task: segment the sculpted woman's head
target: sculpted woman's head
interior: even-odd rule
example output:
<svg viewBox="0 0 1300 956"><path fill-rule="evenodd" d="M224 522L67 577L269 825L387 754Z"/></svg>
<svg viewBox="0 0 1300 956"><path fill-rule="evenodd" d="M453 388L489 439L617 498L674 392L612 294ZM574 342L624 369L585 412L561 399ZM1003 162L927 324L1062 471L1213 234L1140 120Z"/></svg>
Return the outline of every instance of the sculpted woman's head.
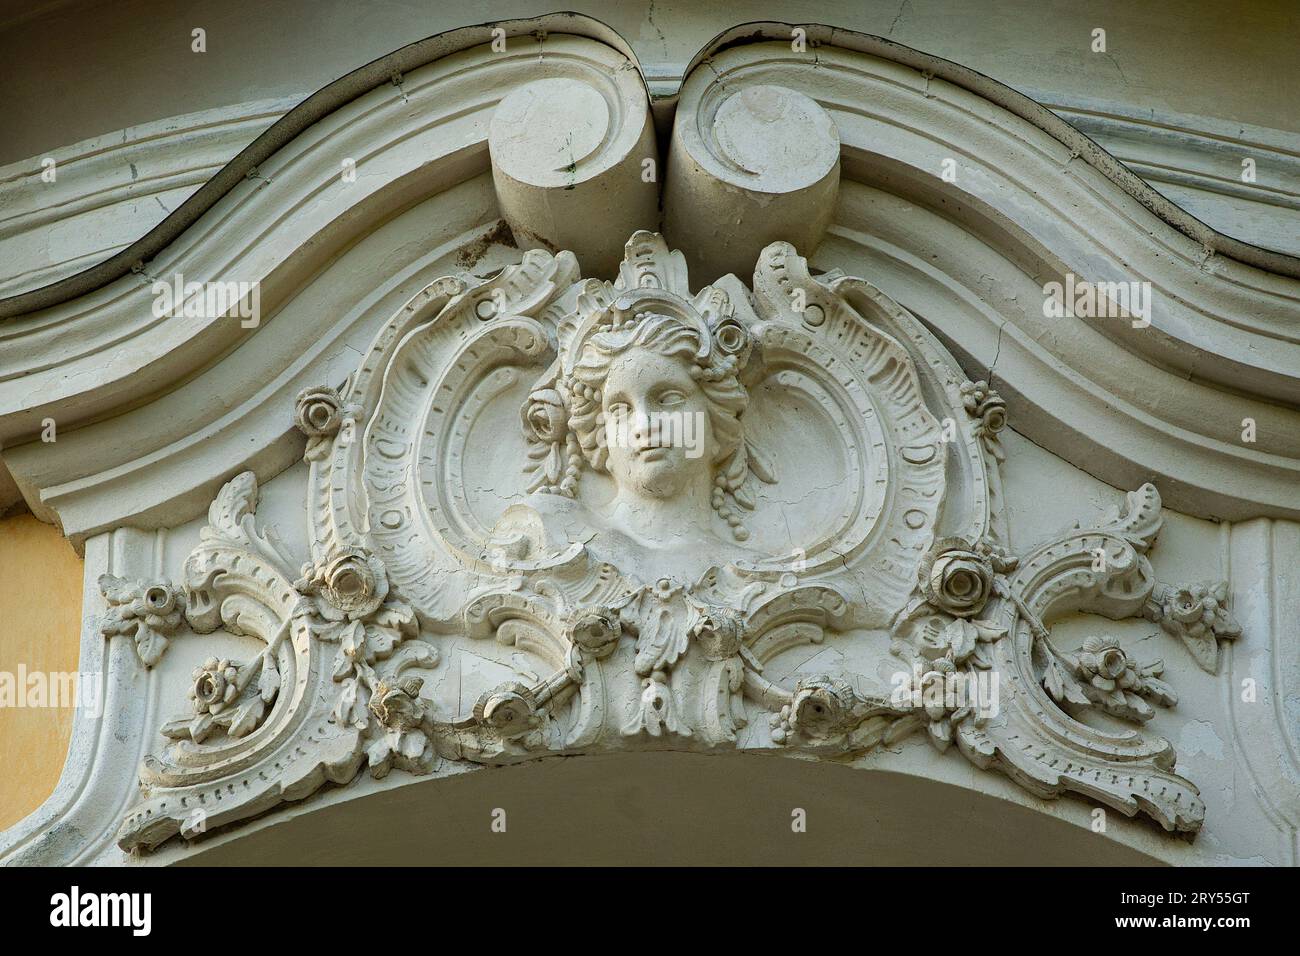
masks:
<svg viewBox="0 0 1300 956"><path fill-rule="evenodd" d="M583 344L568 378L559 382L559 391L567 400L567 492L573 494L582 465L612 477L621 495L632 495L651 503L705 487L714 510L727 522L738 541L749 537L739 518L742 506L735 497L747 477L748 467L741 417L748 403L748 393L737 377L737 358L720 348L707 329L671 316L644 311L608 329L593 333ZM558 408L537 406L538 392L525 418L550 424Z"/></svg>

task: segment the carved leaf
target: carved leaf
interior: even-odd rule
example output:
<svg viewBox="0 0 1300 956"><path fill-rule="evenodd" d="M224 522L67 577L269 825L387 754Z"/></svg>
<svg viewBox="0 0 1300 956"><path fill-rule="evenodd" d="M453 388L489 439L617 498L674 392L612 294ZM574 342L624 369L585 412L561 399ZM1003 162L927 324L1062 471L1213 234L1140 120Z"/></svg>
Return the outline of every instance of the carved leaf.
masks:
<svg viewBox="0 0 1300 956"><path fill-rule="evenodd" d="M1165 706L1176 706L1178 697L1172 687L1162 680L1147 675L1144 679L1144 690L1147 696L1153 698Z"/></svg>
<svg viewBox="0 0 1300 956"><path fill-rule="evenodd" d="M228 730L229 736L237 738L245 736L253 731L259 724L265 712L265 704L260 696L255 696L240 708L239 708Z"/></svg>
<svg viewBox="0 0 1300 956"><path fill-rule="evenodd" d="M131 634L137 623L135 618L126 618L121 608L111 607L106 613L101 624L101 632L106 636Z"/></svg>
<svg viewBox="0 0 1300 956"><path fill-rule="evenodd" d="M160 730L161 734L171 739L191 739L190 729L193 719L189 714L167 722Z"/></svg>
<svg viewBox="0 0 1300 956"><path fill-rule="evenodd" d="M563 462L558 444L552 443L544 465L544 469L547 480L553 484L558 482L563 471Z"/></svg>
<svg viewBox="0 0 1300 956"><path fill-rule="evenodd" d="M236 539L244 539L243 523L245 518L255 513L257 498L257 483L255 475L251 470L238 475L222 487L209 509L209 526L224 536Z"/></svg>
<svg viewBox="0 0 1300 956"><path fill-rule="evenodd" d="M363 730L369 722L367 706L358 680L354 676L343 682L334 711L335 721L343 725L351 725Z"/></svg>
<svg viewBox="0 0 1300 956"><path fill-rule="evenodd" d="M340 656L348 658L349 662L364 658L366 639L366 627L360 622L352 622L344 629L340 642Z"/></svg>
<svg viewBox="0 0 1300 956"><path fill-rule="evenodd" d="M383 735L372 743L367 750L367 762L373 777L377 779L385 777L391 768L393 750L387 735Z"/></svg>
<svg viewBox="0 0 1300 956"><path fill-rule="evenodd" d="M341 647L335 656L331 677L335 681L339 681L351 674L354 668L354 663L352 658L348 656Z"/></svg>
<svg viewBox="0 0 1300 956"><path fill-rule="evenodd" d="M270 703L277 695L280 687L281 677L273 655L266 652L263 656L262 670L259 679L259 687L260 699L265 703Z"/></svg>
<svg viewBox="0 0 1300 956"><path fill-rule="evenodd" d="M1199 666L1207 672L1213 674L1217 673L1218 643L1215 635L1208 628L1202 634L1193 634L1185 629L1179 629L1179 635L1185 645L1191 653Z"/></svg>
<svg viewBox="0 0 1300 956"><path fill-rule="evenodd" d="M135 634L135 640L138 654L142 662L147 666L152 666L159 661L168 644L167 638L153 630L144 620L138 622Z"/></svg>
<svg viewBox="0 0 1300 956"><path fill-rule="evenodd" d="M109 574L103 574L97 579L98 587L112 606L129 603L134 598L134 593L138 585L125 579Z"/></svg>
<svg viewBox="0 0 1300 956"><path fill-rule="evenodd" d="M668 607L653 607L641 622L637 640L635 667L638 674L647 675L654 671L672 666L687 649L692 623L683 619L683 615L674 613Z"/></svg>
<svg viewBox="0 0 1300 956"><path fill-rule="evenodd" d="M1074 677L1065 670L1050 652L1045 655L1046 661L1043 682L1050 695L1059 703L1069 702L1083 706L1088 706L1091 702Z"/></svg>
<svg viewBox="0 0 1300 956"><path fill-rule="evenodd" d="M201 743L211 732L215 723L214 717L208 713L204 713L196 716L190 724L189 729L189 736L196 743Z"/></svg>
<svg viewBox="0 0 1300 956"><path fill-rule="evenodd" d="M776 484L777 480L774 469L769 459L751 442L747 438L745 445L749 468L758 479L767 484Z"/></svg>

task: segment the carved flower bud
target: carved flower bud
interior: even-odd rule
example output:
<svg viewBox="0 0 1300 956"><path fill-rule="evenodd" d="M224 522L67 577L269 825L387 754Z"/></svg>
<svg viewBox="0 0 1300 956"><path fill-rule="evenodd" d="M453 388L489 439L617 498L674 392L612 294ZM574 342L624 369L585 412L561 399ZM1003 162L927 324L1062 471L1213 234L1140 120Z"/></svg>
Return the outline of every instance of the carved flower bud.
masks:
<svg viewBox="0 0 1300 956"><path fill-rule="evenodd" d="M1006 424L1006 416L1005 401L999 397L995 396L981 404L981 414L984 430L989 433L997 433L1004 429Z"/></svg>
<svg viewBox="0 0 1300 956"><path fill-rule="evenodd" d="M396 684L382 678L376 685L369 704L370 711L386 728L398 730L409 730L418 726L424 718L424 705L418 696L423 684L423 678L413 677Z"/></svg>
<svg viewBox="0 0 1300 956"><path fill-rule="evenodd" d="M158 583L147 587L144 591L142 597L144 608L148 614L156 615L161 618L165 618L177 608L178 602L178 597L175 589L167 585Z"/></svg>
<svg viewBox="0 0 1300 956"><path fill-rule="evenodd" d="M1081 676L1088 678L1093 686L1107 692L1113 691L1117 686L1127 689L1139 686L1141 681L1135 669L1135 664L1127 655L1116 638L1108 636L1094 636L1087 639L1078 658Z"/></svg>
<svg viewBox="0 0 1300 956"><path fill-rule="evenodd" d="M855 695L851 686L842 680L823 675L800 679L792 700L790 722L792 727L806 735L823 736L833 734L846 723L851 714L855 701Z"/></svg>
<svg viewBox="0 0 1300 956"><path fill-rule="evenodd" d="M1204 588L1198 588L1194 586L1184 586L1174 591L1167 603L1167 615L1175 620L1185 624L1189 624L1199 621L1205 612Z"/></svg>
<svg viewBox="0 0 1300 956"><path fill-rule="evenodd" d="M562 397L556 389L544 388L531 393L525 415L525 424L540 441L550 443L562 441L565 434L567 418Z"/></svg>
<svg viewBox="0 0 1300 956"><path fill-rule="evenodd" d="M926 597L931 604L956 617L971 617L981 610L991 594L993 582L993 571L987 560L973 551L955 548L943 552L934 560L925 583Z"/></svg>
<svg viewBox="0 0 1300 956"><path fill-rule="evenodd" d="M621 636L621 624L616 614L604 610L592 609L585 609L577 612L571 620L569 626L569 637L572 642L598 659L606 657L616 648Z"/></svg>
<svg viewBox="0 0 1300 956"><path fill-rule="evenodd" d="M195 668L192 673L193 682L189 695L193 701L196 712L218 714L238 693L237 668L231 661L214 657L206 660L202 667Z"/></svg>
<svg viewBox="0 0 1300 956"><path fill-rule="evenodd" d="M521 736L536 727L538 723L531 693L522 684L509 684L483 694L476 703L473 716L480 725L495 731L506 738Z"/></svg>
<svg viewBox="0 0 1300 956"><path fill-rule="evenodd" d="M987 381L968 381L959 386L965 410L974 417L978 417L980 405L989 397L989 390Z"/></svg>
<svg viewBox="0 0 1300 956"><path fill-rule="evenodd" d="M752 337L748 329L732 315L721 320L712 328L713 340L719 352L730 361L730 371L742 369L748 364L754 346Z"/></svg>
<svg viewBox="0 0 1300 956"><path fill-rule="evenodd" d="M707 613L694 628L694 634L707 659L714 661L726 660L740 651L744 633L744 624L740 614L729 608L713 607Z"/></svg>
<svg viewBox="0 0 1300 956"><path fill-rule="evenodd" d="M1005 401L983 381L962 383L961 392L964 408L972 417L981 419L981 430L986 434L999 433L1006 425Z"/></svg>
<svg viewBox="0 0 1300 956"><path fill-rule="evenodd" d="M295 411L295 425L309 437L314 438L330 436L338 432L342 422L342 404L338 391L327 387L309 387L299 393Z"/></svg>

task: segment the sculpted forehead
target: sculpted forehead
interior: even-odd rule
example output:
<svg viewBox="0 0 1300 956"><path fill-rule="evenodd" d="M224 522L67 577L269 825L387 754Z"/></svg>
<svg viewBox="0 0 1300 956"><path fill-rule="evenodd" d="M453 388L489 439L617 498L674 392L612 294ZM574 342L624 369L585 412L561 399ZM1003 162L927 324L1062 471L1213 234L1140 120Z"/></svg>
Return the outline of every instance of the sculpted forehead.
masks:
<svg viewBox="0 0 1300 956"><path fill-rule="evenodd" d="M690 374L688 363L682 359L662 355L649 349L634 348L612 359L602 392L606 398L617 393L638 392L653 386L671 384L684 390L689 394L698 387Z"/></svg>

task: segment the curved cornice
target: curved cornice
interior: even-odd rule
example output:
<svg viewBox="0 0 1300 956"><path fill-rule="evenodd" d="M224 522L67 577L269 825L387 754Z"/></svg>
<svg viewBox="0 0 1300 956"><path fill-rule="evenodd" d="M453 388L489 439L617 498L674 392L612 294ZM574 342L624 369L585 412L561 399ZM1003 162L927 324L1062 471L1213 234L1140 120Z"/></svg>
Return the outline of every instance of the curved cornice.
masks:
<svg viewBox="0 0 1300 956"><path fill-rule="evenodd" d="M557 13L538 17L476 24L428 37L378 58L328 84L285 113L139 240L100 263L51 284L0 299L0 320L61 304L123 277L159 253L285 144L333 111L382 85L399 82L401 74L483 43L484 31L499 27L510 37L557 33L589 37L611 46L640 68L631 46L613 29L595 18L573 13ZM772 39L788 42L795 28L805 31L810 47L824 45L862 52L906 66L973 92L1048 133L1160 218L1208 250L1270 272L1300 279L1300 259L1224 235L1160 194L1115 157L1055 113L1016 90L967 67L884 38L822 24L796 24L774 21L754 21L731 27L706 44L692 58L682 76L729 48Z"/></svg>
<svg viewBox="0 0 1300 956"><path fill-rule="evenodd" d="M924 319L964 360L971 377L993 377L1010 400L1011 421L1029 438L1114 486L1157 480L1170 507L1203 517L1236 520L1262 515L1300 517L1300 285L1295 278L1216 254L1188 234L1194 221L1171 224L1091 162L1081 162L1081 136L1069 144L979 93L946 81L911 65L842 47L819 46L814 63L790 49L787 27L781 41L770 41L761 30L727 34L695 75L731 96L746 86L781 86L812 97L836 122L842 149L843 174L835 224L813 260L820 267L860 271ZM1089 282L1148 283L1152 303L1149 326L1137 328L1126 318L1046 318L1045 286L1073 277ZM940 177L945 163L954 164L955 182Z"/></svg>
<svg viewBox="0 0 1300 956"><path fill-rule="evenodd" d="M738 25L721 33L701 49L689 63L685 75L729 49L771 39L789 44L794 29L804 29L809 47L825 46L860 52L910 68L929 78L937 78L966 90L1002 108L1047 133L1163 221L1213 253L1274 273L1300 279L1300 258L1273 251L1222 234L1163 196L1098 144L1049 109L1008 86L967 67L883 38L822 24L794 24L772 21L758 21Z"/></svg>
<svg viewBox="0 0 1300 956"><path fill-rule="evenodd" d="M572 13L556 13L533 18L500 21L467 26L416 41L360 67L330 83L289 110L223 166L215 175L140 239L100 263L57 282L0 300L0 320L59 305L94 291L144 266L246 179L257 175L259 166L313 125L369 92L387 84L400 87L403 74L484 43L489 31L500 28L507 38L561 34L590 38L612 47L635 65L638 61L632 49L617 32L594 18Z"/></svg>
<svg viewBox="0 0 1300 956"><path fill-rule="evenodd" d="M472 45L488 50L491 37L483 29L463 30L404 48L401 64L422 57L430 62L402 73L398 86L375 85L329 110L321 103L333 103L370 82L362 76L329 93L311 97L265 133L142 240L162 249L150 261L126 264L121 253L99 283L89 271L28 295L50 298L62 288L60 303L0 324L0 443L34 435L47 415L66 428L132 407L184 380L239 344L251 333L229 318L152 317L150 287L156 278L182 274L187 281L259 281L262 315L269 318L328 262L361 235L410 205L488 170L487 119L498 102L515 89L546 75L581 79L600 90L614 83L613 72L630 62L622 50L585 35L544 32L569 24L569 18L549 17L509 25L529 42L512 42L504 53L475 54ZM359 168L355 182L341 182L340 160L355 157Z"/></svg>
<svg viewBox="0 0 1300 956"><path fill-rule="evenodd" d="M1300 517L1300 281L1300 260L1225 237L1167 201L1079 131L1022 95L968 69L883 39L807 24L808 54L790 51L790 24L739 26L717 37L695 57L701 83L781 85L805 94L832 115L839 130L844 186L818 265L849 249L881 267L877 283L928 322L975 374L988 370L1011 400L1013 423L1036 442L1115 486L1159 479L1168 506L1207 518ZM540 76L537 65L600 87L614 68L637 67L629 47L611 29L585 16L560 15L469 27L414 43L334 82L284 115L144 238L94 269L0 303L0 315L25 313L0 324L0 443L26 498L43 518L61 520L73 539L124 523L158 527L194 516L215 485L247 466L269 478L297 455L278 397L305 381L331 381L330 352L364 342L398 287L382 281L357 282L339 314L309 292L365 236L417 205L488 174L487 119L503 96ZM1096 279L1149 281L1160 306L1148 330L1111 319L1044 323L1041 287L1069 272ZM229 319L149 319L153 276L179 273L188 279L260 281L265 320L256 337ZM477 238L500 214L482 190L475 211L457 210L429 240L437 253L401 258L412 282ZM492 25L530 42L483 56ZM33 438L49 414L61 428L58 445L14 444ZM365 158L346 193L339 185L339 159ZM940 161L958 156L963 172L955 184L939 180ZM1259 423L1254 445L1237 441L1246 412ZM151 400L161 394L184 395L182 416ZM294 355L294 341L314 343Z"/></svg>

